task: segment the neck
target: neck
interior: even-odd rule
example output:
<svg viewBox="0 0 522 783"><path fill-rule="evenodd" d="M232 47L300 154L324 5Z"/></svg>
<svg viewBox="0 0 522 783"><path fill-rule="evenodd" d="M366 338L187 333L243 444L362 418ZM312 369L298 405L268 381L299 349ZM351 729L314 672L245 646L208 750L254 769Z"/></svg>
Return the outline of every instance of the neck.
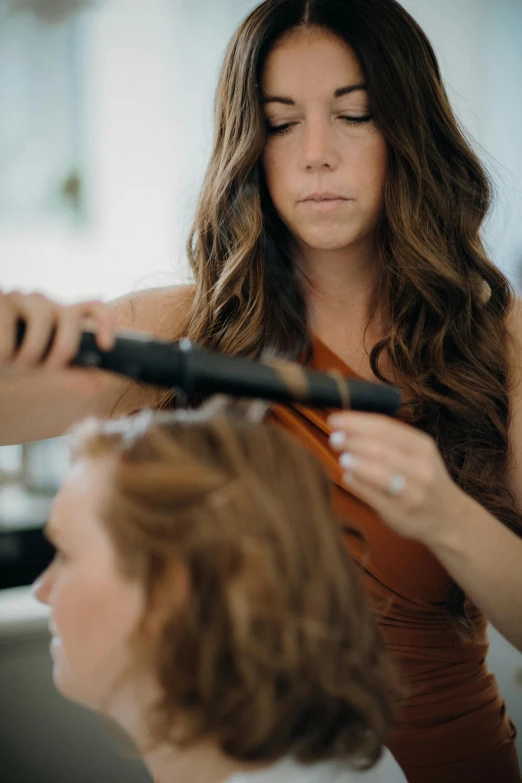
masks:
<svg viewBox="0 0 522 783"><path fill-rule="evenodd" d="M211 783L225 783L233 774L251 772L266 766L266 764L247 764L228 757L220 750L215 742L209 740L199 742L188 748L179 749L172 746L162 746L143 757L144 762L156 783Z"/></svg>
<svg viewBox="0 0 522 783"><path fill-rule="evenodd" d="M188 747L178 747L173 744L162 744L152 747L146 728L146 721L144 717L153 704L152 689L131 687L122 688L112 702L106 716L120 727L130 739L142 758L155 783L224 783L232 774L251 772L267 766L266 763L245 763L229 757L220 749L217 742L211 739L200 740Z"/></svg>
<svg viewBox="0 0 522 783"><path fill-rule="evenodd" d="M319 335L333 330L359 326L363 329L370 320L374 309L374 300L379 267L376 250L372 248L324 251L307 248L296 256L296 264L302 283L303 292L307 306L310 326L313 332Z"/></svg>

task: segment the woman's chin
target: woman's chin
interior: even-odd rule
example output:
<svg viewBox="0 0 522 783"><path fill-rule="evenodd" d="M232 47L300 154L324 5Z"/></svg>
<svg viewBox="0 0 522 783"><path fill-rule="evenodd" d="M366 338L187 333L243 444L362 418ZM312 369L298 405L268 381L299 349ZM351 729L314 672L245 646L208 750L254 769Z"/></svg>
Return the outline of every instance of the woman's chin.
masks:
<svg viewBox="0 0 522 783"><path fill-rule="evenodd" d="M96 706L90 702L93 700L86 698L85 694L81 692L70 676L66 675L55 662L53 669L53 681L55 688L64 698L85 708L90 710L97 711Z"/></svg>
<svg viewBox="0 0 522 783"><path fill-rule="evenodd" d="M340 251L345 250L357 244L366 236L365 232L354 226L349 227L345 224L339 225L339 221L319 221L315 222L310 221L307 225L303 225L300 231L296 232L299 239L298 243L313 250L320 251Z"/></svg>
<svg viewBox="0 0 522 783"><path fill-rule="evenodd" d="M57 691L65 698L71 701L81 704L86 707L91 707L81 695L66 659L61 642L58 638L53 637L50 647L53 664L52 676L54 685Z"/></svg>
<svg viewBox="0 0 522 783"><path fill-rule="evenodd" d="M66 699L72 701L79 701L73 690L71 687L70 678L66 677L61 666L55 662L53 666L53 671L52 676L55 689Z"/></svg>
<svg viewBox="0 0 522 783"><path fill-rule="evenodd" d="M303 239L304 244L310 249L316 251L329 252L333 252L346 250L352 246L356 241L354 238L350 237L339 236L334 234L329 236L325 231L321 234L305 236Z"/></svg>

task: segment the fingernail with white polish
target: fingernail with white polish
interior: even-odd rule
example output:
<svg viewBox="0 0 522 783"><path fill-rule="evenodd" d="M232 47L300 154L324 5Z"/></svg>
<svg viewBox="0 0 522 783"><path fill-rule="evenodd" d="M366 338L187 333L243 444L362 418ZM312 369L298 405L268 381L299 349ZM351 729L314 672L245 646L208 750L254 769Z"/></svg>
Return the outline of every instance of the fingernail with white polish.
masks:
<svg viewBox="0 0 522 783"><path fill-rule="evenodd" d="M353 468L355 461L354 455L349 452L345 452L340 455L339 462L342 468L346 470L350 470Z"/></svg>
<svg viewBox="0 0 522 783"><path fill-rule="evenodd" d="M343 432L339 431L335 431L331 433L329 440L330 440L330 445L335 448L340 448L344 445L345 441L345 436Z"/></svg>

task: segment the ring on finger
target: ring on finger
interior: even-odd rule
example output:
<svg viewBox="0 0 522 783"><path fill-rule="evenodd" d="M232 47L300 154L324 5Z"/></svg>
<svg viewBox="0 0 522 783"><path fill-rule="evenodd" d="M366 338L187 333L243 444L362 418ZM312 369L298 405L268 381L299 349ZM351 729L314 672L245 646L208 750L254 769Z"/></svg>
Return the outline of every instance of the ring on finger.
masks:
<svg viewBox="0 0 522 783"><path fill-rule="evenodd" d="M406 484L405 477L401 474L395 474L392 479L386 490L389 495L396 495L400 493L404 490Z"/></svg>

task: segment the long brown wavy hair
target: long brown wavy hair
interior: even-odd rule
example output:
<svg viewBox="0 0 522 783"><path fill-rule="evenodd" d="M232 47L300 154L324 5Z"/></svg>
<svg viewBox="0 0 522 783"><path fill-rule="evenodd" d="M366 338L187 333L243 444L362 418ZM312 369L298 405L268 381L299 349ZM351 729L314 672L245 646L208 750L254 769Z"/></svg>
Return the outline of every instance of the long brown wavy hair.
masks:
<svg viewBox="0 0 522 783"><path fill-rule="evenodd" d="M508 281L487 257L479 232L492 198L488 178L452 112L432 46L416 22L395 0L265 0L245 19L230 42L221 71L216 100L214 145L187 251L195 280L195 296L184 333L202 345L230 354L257 357L266 349L292 360L310 356L312 346L306 307L291 258L290 237L272 205L264 179L261 160L266 140L266 125L258 87L265 57L287 31L310 24L333 32L354 49L364 73L374 120L387 141L389 158L384 197L384 213L378 232L381 266L375 299L383 321L382 339L372 348L370 359L373 372L382 382L389 382L379 365L385 355L410 400L403 411L413 423L435 439L453 480L514 532L522 533L521 519L506 483L510 379L508 367L506 317L515 296ZM472 629L466 620L465 595L456 587L449 610L463 631Z"/></svg>
<svg viewBox="0 0 522 783"><path fill-rule="evenodd" d="M99 517L113 541L122 575L141 584L147 605L132 644L134 661L121 680L129 679L134 672L151 672L159 686L159 697L148 716L147 727L153 745L165 742L185 746L212 737L229 756L244 761L274 761L288 753L305 762L345 757L361 768L371 767L380 757L399 694L398 677L378 632L357 568L342 543L341 526L331 510L331 484L322 465L304 446L280 428L212 401L196 411L180 411L153 415L150 411L115 421L88 420L77 426L72 446L74 460L111 458L115 467L100 502Z"/></svg>

